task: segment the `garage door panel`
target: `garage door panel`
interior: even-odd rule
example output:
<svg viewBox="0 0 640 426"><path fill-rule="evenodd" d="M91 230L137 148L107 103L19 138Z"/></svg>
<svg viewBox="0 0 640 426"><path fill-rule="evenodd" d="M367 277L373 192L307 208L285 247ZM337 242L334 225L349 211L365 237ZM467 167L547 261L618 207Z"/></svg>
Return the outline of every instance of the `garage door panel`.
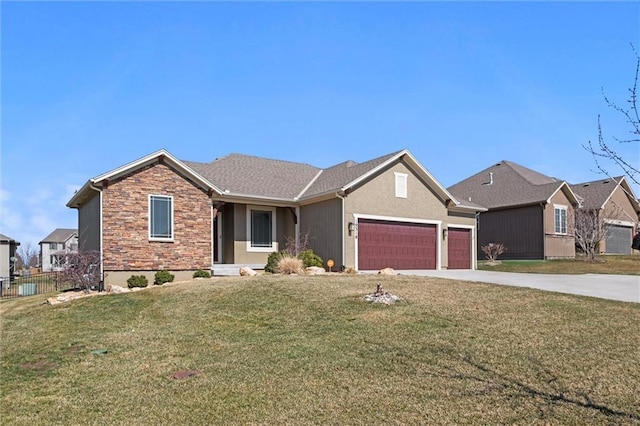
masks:
<svg viewBox="0 0 640 426"><path fill-rule="evenodd" d="M436 225L396 222L392 222L368 220L359 220L358 225L358 270L374 270L389 267L396 269L436 269Z"/></svg>
<svg viewBox="0 0 640 426"><path fill-rule="evenodd" d="M448 269L471 269L471 233L469 229L449 228L447 237L448 241Z"/></svg>
<svg viewBox="0 0 640 426"><path fill-rule="evenodd" d="M614 225L607 225L605 244L606 253L613 254L631 254L632 232L632 228L630 227Z"/></svg>

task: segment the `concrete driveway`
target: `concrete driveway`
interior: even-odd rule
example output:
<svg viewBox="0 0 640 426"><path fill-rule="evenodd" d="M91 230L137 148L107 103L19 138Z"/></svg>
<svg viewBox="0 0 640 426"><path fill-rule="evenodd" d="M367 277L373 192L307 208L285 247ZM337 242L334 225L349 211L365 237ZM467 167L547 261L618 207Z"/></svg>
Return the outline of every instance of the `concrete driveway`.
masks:
<svg viewBox="0 0 640 426"><path fill-rule="evenodd" d="M549 291L594 297L619 301L640 303L640 276L620 275L587 274L577 275L568 275L517 273L471 270L407 270L395 272L405 275L427 276L486 283L532 288Z"/></svg>

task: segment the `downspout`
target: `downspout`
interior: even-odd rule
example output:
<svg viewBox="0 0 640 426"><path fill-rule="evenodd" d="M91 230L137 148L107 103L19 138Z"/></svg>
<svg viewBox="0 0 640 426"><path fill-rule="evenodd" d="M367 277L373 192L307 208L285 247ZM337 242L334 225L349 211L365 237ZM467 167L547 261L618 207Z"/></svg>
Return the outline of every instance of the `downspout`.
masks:
<svg viewBox="0 0 640 426"><path fill-rule="evenodd" d="M103 192L101 188L97 187L92 183L89 183L90 188L98 192L100 197L99 202L99 237L100 243L99 241L100 250L99 248L100 258L100 274L101 280L104 286L103 254Z"/></svg>
<svg viewBox="0 0 640 426"><path fill-rule="evenodd" d="M342 200L341 201L341 240L342 250L341 269L346 266L346 251L345 228L345 197L336 192L335 196Z"/></svg>

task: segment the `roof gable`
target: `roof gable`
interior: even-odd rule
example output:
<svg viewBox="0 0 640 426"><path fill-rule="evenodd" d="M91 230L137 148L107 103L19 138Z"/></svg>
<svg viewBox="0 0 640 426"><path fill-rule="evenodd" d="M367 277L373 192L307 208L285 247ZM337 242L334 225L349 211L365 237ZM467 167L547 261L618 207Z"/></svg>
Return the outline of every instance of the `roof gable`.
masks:
<svg viewBox="0 0 640 426"><path fill-rule="evenodd" d="M584 199L582 206L587 209L602 209L612 196L617 189L622 190L636 210L636 212L640 212L640 205L631 188L623 176L613 178L609 178L571 185L572 190L579 196Z"/></svg>

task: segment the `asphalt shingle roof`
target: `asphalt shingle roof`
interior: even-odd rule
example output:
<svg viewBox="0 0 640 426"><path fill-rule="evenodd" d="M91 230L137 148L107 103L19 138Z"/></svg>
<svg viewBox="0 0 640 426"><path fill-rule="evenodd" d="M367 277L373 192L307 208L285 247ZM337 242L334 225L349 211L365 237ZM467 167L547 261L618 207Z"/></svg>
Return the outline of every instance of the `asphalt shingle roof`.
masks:
<svg viewBox="0 0 640 426"><path fill-rule="evenodd" d="M308 164L269 159L239 154L231 154L217 159L209 163L203 163L188 161L183 161L186 165L205 178L221 190L236 194L285 199L293 199L301 194L303 190L302 199L339 189L374 169L400 152L399 151L378 158L361 163L349 161L324 169L318 168Z"/></svg>
<svg viewBox="0 0 640 426"><path fill-rule="evenodd" d="M208 163L200 163L187 161L183 162L223 191L229 191L235 194L245 194L255 196L292 199L298 195L318 173L320 169L307 164L290 162L237 154L231 154L220 158Z"/></svg>
<svg viewBox="0 0 640 426"><path fill-rule="evenodd" d="M77 229L57 228L40 242L57 242L62 243L68 240L73 234L78 232Z"/></svg>
<svg viewBox="0 0 640 426"><path fill-rule="evenodd" d="M303 197L310 197L339 189L350 183L374 169L402 151L398 151L361 163L356 163L352 161L347 161L323 170L322 172L305 193Z"/></svg>
<svg viewBox="0 0 640 426"><path fill-rule="evenodd" d="M490 209L501 207L524 205L545 201L563 185L563 181L550 177L509 161L502 161L448 188L452 195L458 199L475 203Z"/></svg>
<svg viewBox="0 0 640 426"><path fill-rule="evenodd" d="M619 181L621 181L622 177L618 177L611 179L609 178L600 180L571 185L571 189L579 196L583 199L582 206L587 209L600 209L615 189Z"/></svg>

